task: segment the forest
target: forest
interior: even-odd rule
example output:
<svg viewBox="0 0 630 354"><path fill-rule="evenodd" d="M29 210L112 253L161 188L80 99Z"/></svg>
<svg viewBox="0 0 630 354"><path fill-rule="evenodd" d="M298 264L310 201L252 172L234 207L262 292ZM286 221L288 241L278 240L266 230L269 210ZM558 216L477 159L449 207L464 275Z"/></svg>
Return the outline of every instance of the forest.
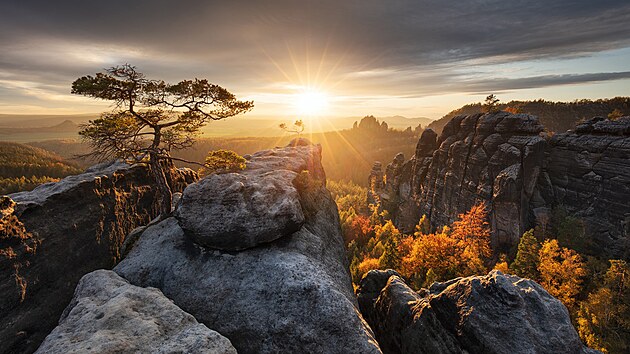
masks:
<svg viewBox="0 0 630 354"><path fill-rule="evenodd" d="M580 219L567 214L562 207L555 208L549 225L539 226L524 233L516 249L508 254L495 254L490 245L490 226L487 221L487 212L484 204L475 205L468 212L460 214L455 222L432 231L429 220L423 215L412 234L403 234L394 225L387 212L375 205L367 205L367 188L345 181L339 182L329 181L328 187L337 204L353 282L356 287L364 274L373 269L394 269L416 290L428 287L434 282L467 276L485 274L492 269L534 280L565 305L582 340L590 347L606 353L627 353L630 347L630 267L625 260L611 259L600 259L588 254L588 236Z"/></svg>
<svg viewBox="0 0 630 354"><path fill-rule="evenodd" d="M82 169L77 165L67 162L61 157L55 154L45 150L27 145L16 143L0 142L0 195L26 190L30 190L43 183L51 182L55 182L66 176L81 173Z"/></svg>
<svg viewBox="0 0 630 354"><path fill-rule="evenodd" d="M572 129L580 120L587 119L598 116L606 117L610 114L616 111L620 114L626 115L630 114L630 97L616 97L609 99L600 99L596 100L582 99L569 102L554 102L541 99L529 101L511 101L504 103L498 102L495 108L513 113L525 113L537 116L541 122L549 132L563 132ZM484 107L482 103L472 103L464 106L450 112L439 119L429 124L428 127L440 134L447 122L457 115L465 115L479 113L483 111Z"/></svg>

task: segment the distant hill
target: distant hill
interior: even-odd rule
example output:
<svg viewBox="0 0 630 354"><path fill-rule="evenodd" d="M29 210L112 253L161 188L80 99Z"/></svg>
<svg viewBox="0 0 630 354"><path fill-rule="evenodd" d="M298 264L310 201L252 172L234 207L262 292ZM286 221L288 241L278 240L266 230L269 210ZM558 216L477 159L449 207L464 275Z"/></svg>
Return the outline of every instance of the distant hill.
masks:
<svg viewBox="0 0 630 354"><path fill-rule="evenodd" d="M74 122L70 120L65 120L58 124L50 126L42 127L0 127L0 136L4 135L17 134L31 134L34 132L44 133L55 132L68 132L77 133L80 127Z"/></svg>
<svg viewBox="0 0 630 354"><path fill-rule="evenodd" d="M39 128L50 127L61 124L67 121L71 121L77 124L85 123L91 119L99 117L100 113L89 113L85 114L52 115L35 115L5 114L0 114L0 128Z"/></svg>
<svg viewBox="0 0 630 354"><path fill-rule="evenodd" d="M65 119L59 122L56 116L47 116L50 118L45 118L33 119L21 121L10 120L6 118L6 115L0 115L0 141L8 141L24 143L34 141L57 139L74 139L78 138L79 125L74 121L69 119ZM87 119L87 117L80 117L80 119ZM80 123L85 122L81 120ZM27 116L32 118L33 116ZM41 124L47 124L42 126Z"/></svg>
<svg viewBox="0 0 630 354"><path fill-rule="evenodd" d="M14 115L0 114L0 140L27 143L38 141L65 139L78 139L79 125L99 116L99 114L67 115ZM279 124L284 123L290 124L300 117L283 117L259 116L247 114L222 120L209 122L202 130L202 137L245 137L249 136L272 137L282 134ZM337 131L351 128L354 122L360 121L362 117L320 117L310 119L304 118L307 133L318 133L330 131ZM434 120L422 117L412 118L397 115L377 118L387 122L390 128L403 130L409 127L414 128L420 124L425 127Z"/></svg>
<svg viewBox="0 0 630 354"><path fill-rule="evenodd" d="M550 131L559 132L563 132L574 128L575 124L582 119L589 119L595 116L606 116L614 110L617 109L627 115L630 114L630 97L617 97L610 99L589 100L587 99L578 100L571 102L555 102L542 100L528 101L512 101L498 105L499 109L504 110L508 108L512 109L519 113L526 113L538 116L542 124ZM429 124L428 127L440 134L443 128L449 120L458 115L466 115L482 112L482 104L480 103L466 105L447 114L443 117Z"/></svg>
<svg viewBox="0 0 630 354"><path fill-rule="evenodd" d="M406 132L399 130L383 129L382 123L372 117L374 121L367 119L356 129L347 129L339 131L301 135L316 143L320 143L323 148L322 162L325 168L328 178L335 180L350 180L358 184L365 186L374 161L380 161L386 166L398 152L403 152L406 157L411 157L415 150L415 146L420 132L413 130ZM192 148L181 151L174 152L174 156L200 162L204 160L209 150L226 149L232 150L242 155L287 144L296 135L290 134L278 136L281 130L277 128L275 137L219 137L199 138ZM86 167L95 162L88 160L74 160L74 156L89 152L89 146L76 140L53 140L39 142L31 144L54 152L68 159L72 159ZM176 163L180 166L190 167L196 170L199 166Z"/></svg>
<svg viewBox="0 0 630 354"><path fill-rule="evenodd" d="M8 142L0 142L0 194L7 194L19 191L34 189L39 184L57 180L69 175L81 173L82 171L78 166L67 162L60 156L51 152L35 147L23 144Z"/></svg>

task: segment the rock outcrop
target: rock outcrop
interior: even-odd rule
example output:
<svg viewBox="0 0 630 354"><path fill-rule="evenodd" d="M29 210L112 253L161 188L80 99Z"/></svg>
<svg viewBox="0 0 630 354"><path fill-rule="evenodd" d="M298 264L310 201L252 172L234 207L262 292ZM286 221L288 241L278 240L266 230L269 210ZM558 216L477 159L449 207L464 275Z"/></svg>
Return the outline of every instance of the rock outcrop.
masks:
<svg viewBox="0 0 630 354"><path fill-rule="evenodd" d="M114 353L192 353L237 354L228 339L198 323L193 316L183 311L175 305L158 290L153 288L142 288L131 285L112 271L100 270L85 275L80 281L71 302L65 310L58 325L46 338L36 353L60 354L71 353L97 353L101 354Z"/></svg>
<svg viewBox="0 0 630 354"><path fill-rule="evenodd" d="M186 188L175 216L144 229L133 249L113 270L136 286L158 288L179 307L192 315L200 322L228 338L240 353L380 353L371 331L359 313L350 280L336 206L325 186L325 175L321 165L321 146L299 144L260 152L247 157L247 168L239 173L211 176ZM278 209L262 207L282 205L299 206L304 222L296 222ZM245 211L210 205L209 199L217 203L236 201L245 207ZM219 231L224 220L208 214L209 210L218 210L228 221L229 234ZM217 187L214 182L235 188L212 195ZM264 230L263 222L271 224L270 230ZM246 226L250 218L257 227ZM206 230L219 230L212 234L205 234ZM298 211L291 211L288 215L299 215Z"/></svg>
<svg viewBox="0 0 630 354"><path fill-rule="evenodd" d="M617 258L622 257L628 259L630 250L630 117L622 117L615 121L599 118L595 118L577 126L574 132L554 135L550 140L544 168L545 172L540 181L541 193L546 202L546 206L563 205L568 212L584 221L586 232L591 240L589 247L597 254L605 254Z"/></svg>
<svg viewBox="0 0 630 354"><path fill-rule="evenodd" d="M573 214L584 220L589 233L600 247L594 252L604 252L611 257L627 256L626 238L630 233L630 153L630 117L612 121L596 118L578 126L576 130L546 138L536 116L498 112L455 117L447 124L439 138L429 129L424 131L418 143L415 156L401 165L398 155L387 169L393 173L384 179L382 187L372 192L393 217L397 226L405 232L411 232L423 214L429 215L433 228L451 223L457 216L479 202L485 202L489 210L492 229L492 246L498 252L508 252L518 241L523 232L543 221L553 207L563 204ZM380 186L374 181L376 177L373 173L370 177L371 186Z"/></svg>
<svg viewBox="0 0 630 354"><path fill-rule="evenodd" d="M455 279L444 283L434 283L430 289L416 292L409 288L397 274L391 271L370 271L362 280L358 291L359 303L363 314L374 331L384 353L489 353L597 353L583 345L570 320L568 312L561 302L553 297L535 282L494 271L485 276L476 276Z"/></svg>
<svg viewBox="0 0 630 354"><path fill-rule="evenodd" d="M308 171L312 180L325 180L325 175L321 166L315 166L311 159L314 158L297 148L272 151L266 155L259 153L249 160L247 169L239 173L218 174L212 175L186 188L182 196L181 203L177 209L176 214L182 228L200 245L225 250L240 250L253 247L263 243L267 243L292 234L300 229L305 221L297 187L293 182L301 171Z"/></svg>
<svg viewBox="0 0 630 354"><path fill-rule="evenodd" d="M156 194L150 174L145 167L112 163L95 166L80 175L67 177L57 183L44 184L29 192L16 193L3 198L0 238L0 317L0 353L33 352L45 337L56 325L61 314L73 295L73 291L82 276L97 269L113 267L120 258L120 248L128 232L137 226L146 224L158 214ZM189 170L178 170L172 174L175 189L182 190L185 185L196 180L196 174Z"/></svg>

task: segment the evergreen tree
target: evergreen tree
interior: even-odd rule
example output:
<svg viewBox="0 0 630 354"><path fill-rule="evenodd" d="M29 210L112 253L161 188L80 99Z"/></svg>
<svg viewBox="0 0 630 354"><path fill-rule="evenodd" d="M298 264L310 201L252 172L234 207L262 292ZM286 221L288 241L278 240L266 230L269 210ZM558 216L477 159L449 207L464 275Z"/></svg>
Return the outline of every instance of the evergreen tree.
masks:
<svg viewBox="0 0 630 354"><path fill-rule="evenodd" d="M160 208L161 216L165 217L172 212L172 194L171 183L166 166L171 166L174 160L190 162L170 155L170 151L191 147L201 128L210 121L219 120L247 112L253 108L253 101L240 101L229 91L204 79L186 80L172 85L161 80L149 80L132 65L123 65L110 68L106 72L79 78L72 83L72 93L103 100L110 101L115 107L113 111L102 114L100 118L91 121L83 126L79 134L90 143L94 156L103 159L118 158L130 163L147 163L161 197Z"/></svg>
<svg viewBox="0 0 630 354"><path fill-rule="evenodd" d="M491 113L495 112L499 109L498 108L497 106L500 100L494 94L490 94L492 95L487 96L484 102L484 112Z"/></svg>
<svg viewBox="0 0 630 354"><path fill-rule="evenodd" d="M523 234L519 242L517 254L515 259L510 268L514 271L515 274L521 277L528 278L537 281L541 278L538 270L540 245L534 235L534 230L530 229Z"/></svg>

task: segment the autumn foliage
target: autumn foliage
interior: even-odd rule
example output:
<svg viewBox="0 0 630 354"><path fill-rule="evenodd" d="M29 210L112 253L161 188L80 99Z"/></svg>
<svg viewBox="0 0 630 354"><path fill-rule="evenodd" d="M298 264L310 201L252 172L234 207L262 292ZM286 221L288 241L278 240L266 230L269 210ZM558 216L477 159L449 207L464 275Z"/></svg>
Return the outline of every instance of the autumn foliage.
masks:
<svg viewBox="0 0 630 354"><path fill-rule="evenodd" d="M566 306L583 341L589 346L606 353L627 353L630 349L630 267L625 261L617 260L603 261L581 253L587 246L583 222L559 208L553 213L550 223L554 226L532 229L523 234L518 245L511 254L493 254L490 241L491 234L486 204L476 204L449 225L433 228L428 217L422 216L412 235L399 232L387 213L375 205L365 208L367 190L347 182L339 183L332 181L329 185L337 202L353 280L356 285L365 273L373 269L395 269L413 288L429 287L434 281L445 281L456 277L485 274L493 269L531 279L537 282Z"/></svg>
<svg viewBox="0 0 630 354"><path fill-rule="evenodd" d="M358 205L346 203L350 200L357 200L340 193L340 186L333 182L332 187L338 204L344 238L348 248L352 278L356 285L364 274L373 269L395 269L416 286L428 286L433 281L443 281L454 277L485 273L489 270L489 260L492 254L490 246L490 231L487 219L487 211L485 205L481 204L473 206L470 211L461 214L453 224L442 228L436 232L430 232L431 227L427 217L422 217L413 235L405 235L398 230L387 213L372 205L368 216L357 213ZM361 193L368 193L364 188Z"/></svg>

